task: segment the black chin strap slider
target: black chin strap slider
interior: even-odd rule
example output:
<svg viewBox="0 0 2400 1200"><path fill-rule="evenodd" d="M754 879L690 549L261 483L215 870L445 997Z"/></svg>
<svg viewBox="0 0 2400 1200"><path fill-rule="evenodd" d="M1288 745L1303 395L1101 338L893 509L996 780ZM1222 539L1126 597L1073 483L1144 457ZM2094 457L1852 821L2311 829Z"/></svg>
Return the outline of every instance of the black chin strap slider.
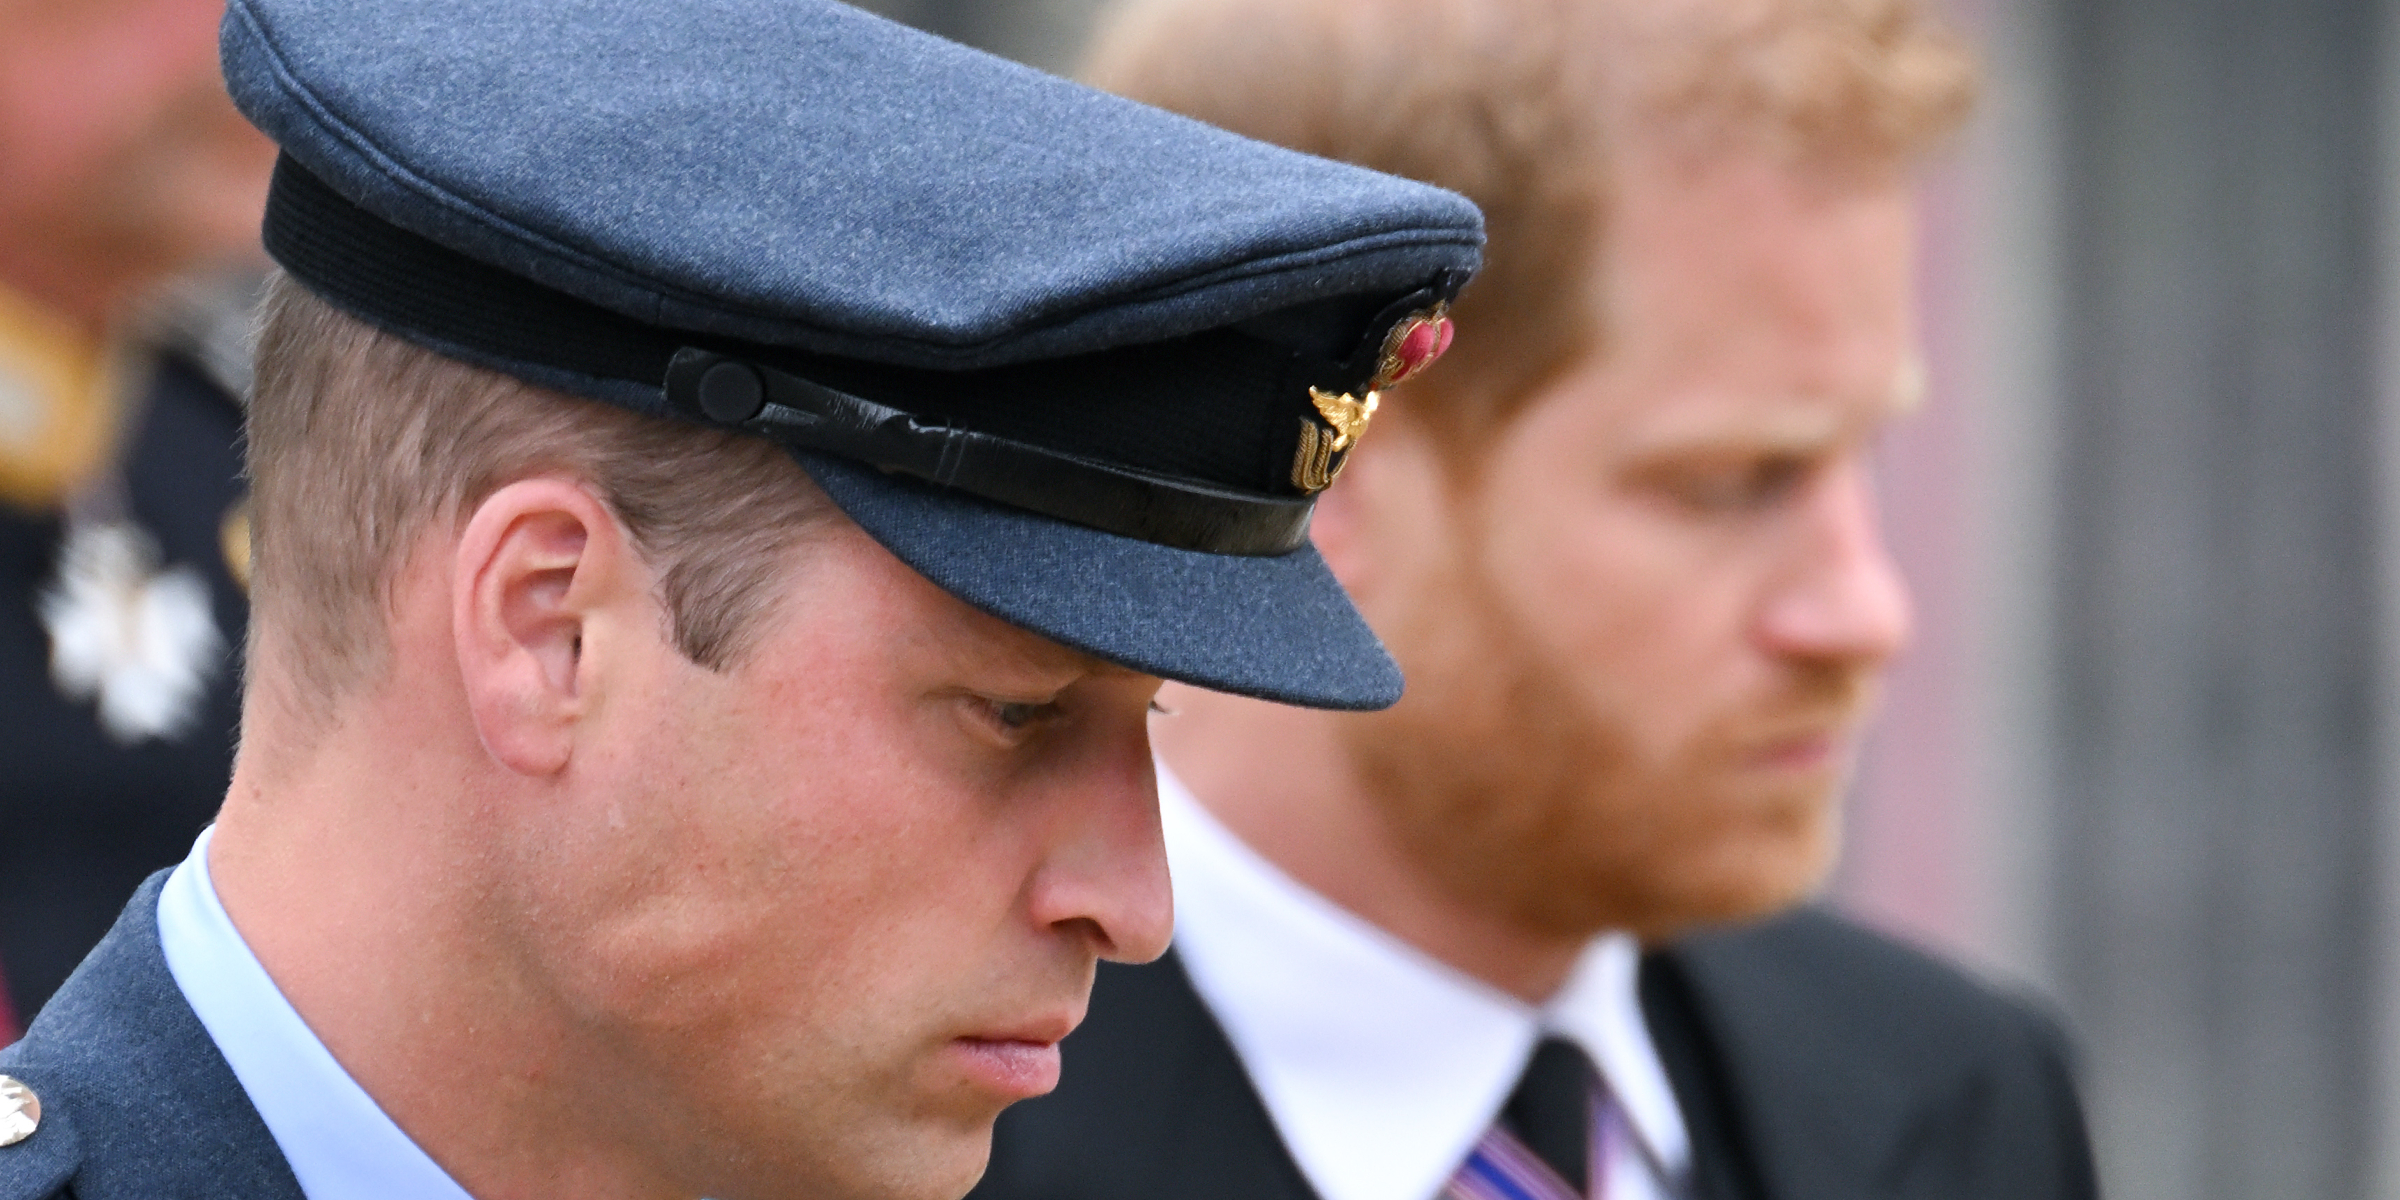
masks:
<svg viewBox="0 0 2400 1200"><path fill-rule="evenodd" d="M756 370L746 364L730 359L720 359L702 371L693 387L695 403L703 414L721 424L738 425L755 418L766 405L766 389Z"/></svg>

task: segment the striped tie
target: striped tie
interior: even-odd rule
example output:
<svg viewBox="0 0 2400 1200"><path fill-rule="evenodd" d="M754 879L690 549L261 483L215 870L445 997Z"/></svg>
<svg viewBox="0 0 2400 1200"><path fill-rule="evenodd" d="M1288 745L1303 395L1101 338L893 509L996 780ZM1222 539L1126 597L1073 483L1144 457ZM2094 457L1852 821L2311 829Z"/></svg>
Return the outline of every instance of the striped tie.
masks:
<svg viewBox="0 0 2400 1200"><path fill-rule="evenodd" d="M1543 1039L1496 1123L1482 1137L1446 1187L1442 1200L1605 1200L1605 1167L1623 1146L1627 1132L1621 1115L1587 1056L1574 1044L1555 1037Z"/></svg>

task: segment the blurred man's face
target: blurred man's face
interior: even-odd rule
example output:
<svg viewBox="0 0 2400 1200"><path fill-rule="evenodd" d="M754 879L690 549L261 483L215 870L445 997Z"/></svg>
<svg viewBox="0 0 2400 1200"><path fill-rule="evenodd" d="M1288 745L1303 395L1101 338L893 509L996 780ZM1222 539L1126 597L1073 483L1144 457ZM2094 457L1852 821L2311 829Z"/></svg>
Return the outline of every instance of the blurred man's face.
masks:
<svg viewBox="0 0 2400 1200"><path fill-rule="evenodd" d="M1914 400L1922 382L1911 319L1912 200L1897 175L1802 175L1762 157L1692 161L1633 155L1618 183L1600 288L1607 314L1595 356L1556 379L1500 437L1469 483L1447 477L1426 430L1401 418L1371 453L1383 456L1363 486L1372 618L1406 667L1411 687L1398 709L1349 724L1356 752L1408 843L1452 893L1527 927L1562 934L1624 927L1657 937L1696 922L1762 913L1794 901L1821 880L1837 845L1836 802L1880 668L1907 637L1909 604L1877 531L1867 454L1885 423Z"/></svg>
<svg viewBox="0 0 2400 1200"><path fill-rule="evenodd" d="M1158 680L1100 663L980 613L932 586L846 522L812 546L758 648L734 669L716 673L682 658L660 627L586 633L615 640L619 675L593 719L600 757L581 759L560 802L513 824L506 921L557 1009L575 1014L585 1046L609 1047L591 1098L676 1184L725 1199L795 1195L943 1199L964 1193L982 1170L998 1111L1057 1083L1058 1043L1083 1016L1097 957L1145 960L1163 952L1172 920L1146 724Z"/></svg>
<svg viewBox="0 0 2400 1200"><path fill-rule="evenodd" d="M223 0L0 0L0 278L85 320L97 320L145 283L172 272L232 257L253 257L274 146L244 122L223 92L217 64L217 31Z"/></svg>

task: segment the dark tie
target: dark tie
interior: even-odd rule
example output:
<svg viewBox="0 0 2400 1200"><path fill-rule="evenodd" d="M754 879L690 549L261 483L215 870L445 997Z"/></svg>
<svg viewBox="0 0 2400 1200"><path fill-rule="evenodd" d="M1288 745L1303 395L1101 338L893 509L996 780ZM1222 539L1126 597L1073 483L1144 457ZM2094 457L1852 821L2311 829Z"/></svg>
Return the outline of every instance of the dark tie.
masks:
<svg viewBox="0 0 2400 1200"><path fill-rule="evenodd" d="M1493 1128L1484 1136L1444 1193L1455 1200L1564 1200L1589 1196L1595 1097L1600 1096L1598 1071L1580 1048L1563 1038L1547 1037L1540 1042Z"/></svg>
<svg viewBox="0 0 2400 1200"><path fill-rule="evenodd" d="M1578 1045L1554 1036L1544 1038L1537 1046L1526 1069L1501 1112L1501 1123L1580 1195L1587 1194L1592 1124L1592 1102L1598 1079L1597 1069Z"/></svg>

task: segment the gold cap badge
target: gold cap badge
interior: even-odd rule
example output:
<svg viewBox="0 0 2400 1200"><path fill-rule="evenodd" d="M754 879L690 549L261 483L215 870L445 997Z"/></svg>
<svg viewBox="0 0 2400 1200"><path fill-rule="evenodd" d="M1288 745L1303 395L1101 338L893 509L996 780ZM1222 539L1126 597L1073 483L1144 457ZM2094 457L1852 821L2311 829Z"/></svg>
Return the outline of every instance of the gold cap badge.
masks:
<svg viewBox="0 0 2400 1200"><path fill-rule="evenodd" d="M12 1077L0 1075L0 1147L10 1146L25 1141L38 1129L41 1115L40 1100L30 1088Z"/></svg>
<svg viewBox="0 0 2400 1200"><path fill-rule="evenodd" d="M1292 483L1303 492L1312 494L1328 488L1347 462L1346 453L1364 434L1379 403L1379 394L1370 390L1363 400L1346 394L1329 393L1313 387L1309 389L1310 400L1324 424L1301 418L1302 430L1292 472Z"/></svg>

